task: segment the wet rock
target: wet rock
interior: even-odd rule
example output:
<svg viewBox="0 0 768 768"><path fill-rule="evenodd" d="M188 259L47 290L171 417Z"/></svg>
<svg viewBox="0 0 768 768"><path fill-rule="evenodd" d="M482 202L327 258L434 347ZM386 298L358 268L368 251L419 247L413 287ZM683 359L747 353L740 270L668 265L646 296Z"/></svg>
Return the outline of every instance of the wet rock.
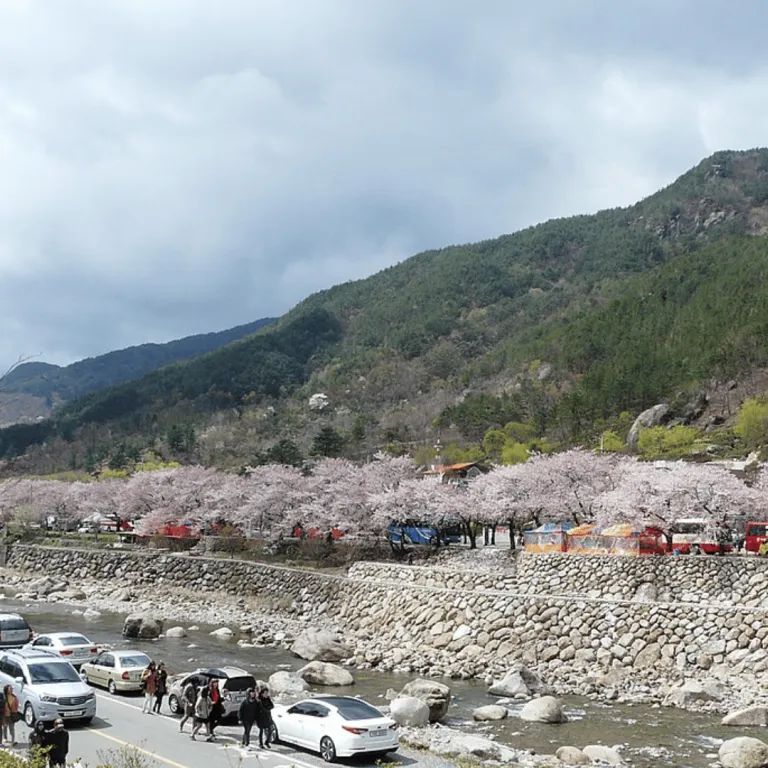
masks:
<svg viewBox="0 0 768 768"><path fill-rule="evenodd" d="M624 761L619 754L614 748L602 745L587 745L582 750L584 754L593 762L611 765L623 765Z"/></svg>
<svg viewBox="0 0 768 768"><path fill-rule="evenodd" d="M532 700L526 703L520 713L520 718L526 721L555 724L567 722L567 717L563 711L562 704L559 700L551 696L544 696Z"/></svg>
<svg viewBox="0 0 768 768"><path fill-rule="evenodd" d="M763 706L755 706L730 712L722 720L722 725L737 726L768 726L768 708Z"/></svg>
<svg viewBox="0 0 768 768"><path fill-rule="evenodd" d="M403 696L393 700L390 705L390 715L400 726L424 726L429 723L430 715L430 711L427 705L422 699L411 696Z"/></svg>
<svg viewBox="0 0 768 768"><path fill-rule="evenodd" d="M308 683L312 685L329 686L349 686L354 684L354 677L347 669L327 662L313 661L298 670L296 674Z"/></svg>
<svg viewBox="0 0 768 768"><path fill-rule="evenodd" d="M169 638L185 638L187 635L187 631L183 627L179 626L169 628L165 633L165 636Z"/></svg>
<svg viewBox="0 0 768 768"><path fill-rule="evenodd" d="M571 746L562 746L556 751L555 756L562 762L567 765L587 765L591 763L590 758L579 748Z"/></svg>
<svg viewBox="0 0 768 768"><path fill-rule="evenodd" d="M210 637L211 636L222 638L229 638L233 636L233 631L228 627L221 627L209 633Z"/></svg>
<svg viewBox="0 0 768 768"><path fill-rule="evenodd" d="M487 705L476 708L472 714L473 720L480 722L489 721L496 721L504 719L508 717L509 712L505 707L497 705Z"/></svg>
<svg viewBox="0 0 768 768"><path fill-rule="evenodd" d="M725 741L720 747L718 753L719 760L724 768L761 768L762 764L768 761L768 745L760 740L749 737L738 737Z"/></svg>
<svg viewBox="0 0 768 768"><path fill-rule="evenodd" d="M128 638L149 639L156 639L162 632L163 628L163 624L162 620L150 616L132 615L125 618L122 635Z"/></svg>
<svg viewBox="0 0 768 768"><path fill-rule="evenodd" d="M419 678L406 684L398 696L414 696L423 700L429 708L430 714L430 722L439 722L447 713L451 698L451 691L449 686L433 681Z"/></svg>
<svg viewBox="0 0 768 768"><path fill-rule="evenodd" d="M530 697L530 691L525 681L518 670L493 683L488 690L489 694L497 696L513 698L519 697L524 698Z"/></svg>
<svg viewBox="0 0 768 768"><path fill-rule="evenodd" d="M339 662L352 655L352 651L342 640L338 634L324 629L314 629L310 628L303 631L296 637L290 649L293 654L301 658L311 661Z"/></svg>

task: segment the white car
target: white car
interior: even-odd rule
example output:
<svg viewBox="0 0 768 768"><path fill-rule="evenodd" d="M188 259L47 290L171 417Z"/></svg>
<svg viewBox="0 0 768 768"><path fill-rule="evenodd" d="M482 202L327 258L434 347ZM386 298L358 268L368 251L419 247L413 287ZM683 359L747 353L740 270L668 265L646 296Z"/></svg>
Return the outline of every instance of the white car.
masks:
<svg viewBox="0 0 768 768"><path fill-rule="evenodd" d="M39 635L31 642L23 647L27 649L40 650L56 653L71 664L77 668L96 657L98 650L97 646L82 634L71 632L56 632Z"/></svg>
<svg viewBox="0 0 768 768"><path fill-rule="evenodd" d="M396 722L361 699L345 696L323 695L300 701L290 706L277 706L272 710L275 727L274 740L304 747L319 753L325 762L332 762L338 757L348 757L363 753L371 753L381 756L398 749L399 741Z"/></svg>

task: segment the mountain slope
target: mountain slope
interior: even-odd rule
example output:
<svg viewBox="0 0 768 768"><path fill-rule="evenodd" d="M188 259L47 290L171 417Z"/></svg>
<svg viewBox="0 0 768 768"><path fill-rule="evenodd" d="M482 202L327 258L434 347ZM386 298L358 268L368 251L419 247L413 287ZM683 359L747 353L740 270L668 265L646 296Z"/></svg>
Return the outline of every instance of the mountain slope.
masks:
<svg viewBox="0 0 768 768"><path fill-rule="evenodd" d="M26 402L37 402L40 415L47 415L54 403L62 403L102 389L141 377L163 366L202 355L250 335L274 322L274 318L265 318L219 332L194 335L162 344L144 344L85 359L63 367L41 362L27 362L13 369L2 382L2 393L0 397L0 423L8 423L13 415L8 412L10 403L19 402L19 398L9 395L26 395Z"/></svg>
<svg viewBox="0 0 768 768"><path fill-rule="evenodd" d="M233 434L231 455L289 434L305 441L318 422L302 403L313 392L326 392L332 407L321 419L344 430L360 448L394 440L424 440L432 426L452 430L456 405L470 392L478 393L473 435L500 418L532 422L540 435L550 433L561 440L578 439L593 421L625 409L635 411L707 377L759 364L765 355L748 340L763 327L748 306L763 306L762 272L768 226L768 149L719 153L707 159L666 188L631 207L553 221L493 240L422 253L367 279L340 285L309 297L262 334L188 363L164 369L137 381L71 402L52 421L23 437L0 432L0 455L15 456L30 444L57 434L71 438L90 424L109 424L108 439L127 434L147 434L182 417L205 421L214 412L219 444L223 425ZM270 414L240 423L241 408L270 404ZM482 397L508 392L501 408Z"/></svg>

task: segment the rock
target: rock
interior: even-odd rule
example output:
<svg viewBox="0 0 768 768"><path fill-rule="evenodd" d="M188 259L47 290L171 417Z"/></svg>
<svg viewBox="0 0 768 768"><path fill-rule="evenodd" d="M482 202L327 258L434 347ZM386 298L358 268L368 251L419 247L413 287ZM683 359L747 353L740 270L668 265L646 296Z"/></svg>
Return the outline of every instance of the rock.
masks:
<svg viewBox="0 0 768 768"><path fill-rule="evenodd" d="M563 711L561 702L553 696L544 696L532 700L526 703L520 713L520 718L526 721L555 724L567 722L567 717Z"/></svg>
<svg viewBox="0 0 768 768"><path fill-rule="evenodd" d="M598 762L610 765L623 765L624 762L619 754L614 748L602 745L588 745L583 748L583 754L587 756L592 762Z"/></svg>
<svg viewBox="0 0 768 768"><path fill-rule="evenodd" d="M489 761L508 763L515 761L519 757L519 753L487 738L463 733L447 727L415 729L401 734L401 741L414 747L448 757L452 765L457 762L457 758L466 762Z"/></svg>
<svg viewBox="0 0 768 768"><path fill-rule="evenodd" d="M498 696L514 698L518 696L528 698L531 694L529 689L525 681L518 670L493 683L488 690L488 694Z"/></svg>
<svg viewBox="0 0 768 768"><path fill-rule="evenodd" d="M123 636L128 638L151 639L157 638L162 632L163 628L163 624L162 620L147 616L141 616L133 615L125 618L123 630Z"/></svg>
<svg viewBox="0 0 768 768"><path fill-rule="evenodd" d="M635 420L629 432L627 439L627 444L633 448L637 446L639 435L642 430L660 425L669 411L669 406L666 404L657 404L642 412Z"/></svg>
<svg viewBox="0 0 768 768"><path fill-rule="evenodd" d="M755 706L728 713L722 720L722 725L735 726L768 726L768 708L761 706Z"/></svg>
<svg viewBox="0 0 768 768"><path fill-rule="evenodd" d="M349 686L354 684L354 677L348 670L342 667L329 663L317 661L312 661L297 671L297 675L311 685L330 686Z"/></svg>
<svg viewBox="0 0 768 768"><path fill-rule="evenodd" d="M768 745L758 739L749 737L739 737L725 741L720 747L718 753L719 760L724 768L760 768L768 759Z"/></svg>
<svg viewBox="0 0 768 768"><path fill-rule="evenodd" d="M101 617L102 613L90 607L85 610L83 614L83 618L92 620Z"/></svg>
<svg viewBox="0 0 768 768"><path fill-rule="evenodd" d="M210 637L211 636L222 638L229 638L233 636L233 632L230 628L226 627L222 627L209 633Z"/></svg>
<svg viewBox="0 0 768 768"><path fill-rule="evenodd" d="M429 722L439 722L447 713L451 698L451 692L449 686L433 681L419 678L406 684L398 696L414 696L423 700L429 708L430 713Z"/></svg>
<svg viewBox="0 0 768 768"><path fill-rule="evenodd" d="M497 705L487 705L476 708L472 714L473 720L482 722L485 721L497 721L507 718L509 712L505 707Z"/></svg>
<svg viewBox="0 0 768 768"><path fill-rule="evenodd" d="M270 691L278 695L300 698L309 689L309 685L306 681L294 674L287 671L279 671L274 673L269 677L268 684Z"/></svg>
<svg viewBox="0 0 768 768"><path fill-rule="evenodd" d="M430 717L430 710L426 703L421 699L413 696L402 696L393 700L390 705L390 715L399 725L417 727L429 725Z"/></svg>
<svg viewBox="0 0 768 768"><path fill-rule="evenodd" d="M165 632L165 636L169 638L185 638L187 635L187 631L183 627L179 626L174 627L170 628Z"/></svg>
<svg viewBox="0 0 768 768"><path fill-rule="evenodd" d="M659 663L661 659L661 649L659 645L655 643L651 643L640 651L635 658L633 667L638 668L655 668Z"/></svg>
<svg viewBox="0 0 768 768"><path fill-rule="evenodd" d="M311 661L339 662L352 655L351 649L343 643L339 635L324 629L319 630L309 628L300 633L295 639L290 649L293 654L301 658Z"/></svg>
<svg viewBox="0 0 768 768"><path fill-rule="evenodd" d="M387 701L391 701L397 698L398 694L395 690L390 688L385 692L384 697Z"/></svg>
<svg viewBox="0 0 768 768"><path fill-rule="evenodd" d="M587 765L591 763L590 758L579 748L571 746L562 746L556 751L555 756L562 762L567 765Z"/></svg>
<svg viewBox="0 0 768 768"><path fill-rule="evenodd" d="M704 681L690 680L674 688L668 692L663 701L664 706L688 707L698 701L720 701L725 697L726 693L725 685L716 680L709 679Z"/></svg>
<svg viewBox="0 0 768 768"><path fill-rule="evenodd" d="M657 599L657 589L654 583L644 583L639 585L636 591L633 600L641 602L655 602Z"/></svg>

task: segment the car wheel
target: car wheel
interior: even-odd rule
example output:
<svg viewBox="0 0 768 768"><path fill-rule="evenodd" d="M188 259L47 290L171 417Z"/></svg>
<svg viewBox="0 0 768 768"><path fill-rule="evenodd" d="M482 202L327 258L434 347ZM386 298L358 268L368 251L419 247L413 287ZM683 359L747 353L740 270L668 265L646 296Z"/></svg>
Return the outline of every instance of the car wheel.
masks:
<svg viewBox="0 0 768 768"><path fill-rule="evenodd" d="M172 714L176 715L180 713L180 708L179 701L176 695L169 695L168 704L169 708Z"/></svg>
<svg viewBox="0 0 768 768"><path fill-rule="evenodd" d="M330 737L325 736L321 739L320 746L320 755L325 762L333 762L336 758L336 751L334 743Z"/></svg>
<svg viewBox="0 0 768 768"><path fill-rule="evenodd" d="M32 705L28 702L24 708L24 719L25 723L28 727L33 728L36 721L36 717Z"/></svg>
<svg viewBox="0 0 768 768"><path fill-rule="evenodd" d="M279 744L280 742L277 726L273 724L271 729L270 738L270 742L274 744Z"/></svg>
<svg viewBox="0 0 768 768"><path fill-rule="evenodd" d="M115 681L114 680L110 678L108 682L107 689L110 694L115 695L117 694L117 690Z"/></svg>

